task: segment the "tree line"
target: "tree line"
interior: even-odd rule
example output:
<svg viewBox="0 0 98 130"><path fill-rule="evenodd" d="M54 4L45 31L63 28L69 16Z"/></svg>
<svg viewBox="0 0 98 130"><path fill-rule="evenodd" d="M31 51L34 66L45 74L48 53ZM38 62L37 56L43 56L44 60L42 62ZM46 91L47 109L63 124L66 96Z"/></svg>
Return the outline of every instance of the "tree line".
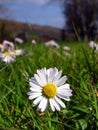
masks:
<svg viewBox="0 0 98 130"><path fill-rule="evenodd" d="M83 40L88 40L86 39L92 40L92 39L94 40L95 39L98 32L98 0L65 0L63 5L64 7L63 13L65 17L66 21L65 26L66 24L67 30L69 30L76 34L77 33L79 37Z"/></svg>

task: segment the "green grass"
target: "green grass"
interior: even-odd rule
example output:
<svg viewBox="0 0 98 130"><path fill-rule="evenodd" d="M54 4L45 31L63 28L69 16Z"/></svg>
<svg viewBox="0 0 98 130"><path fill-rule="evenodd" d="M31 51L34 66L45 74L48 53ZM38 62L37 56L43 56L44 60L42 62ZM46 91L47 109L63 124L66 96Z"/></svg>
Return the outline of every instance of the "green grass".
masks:
<svg viewBox="0 0 98 130"><path fill-rule="evenodd" d="M95 93L98 92L98 57L97 59L98 54L94 52L94 50L89 49L86 43L80 43L60 43L61 48L57 49L56 48L46 47L41 43L33 47L30 43L25 43L24 45L20 45L19 48L23 48L25 52L24 55L16 58L16 62L10 64L6 64L0 61L0 130L21 130L19 129L28 130L98 130L98 94ZM44 67L48 68L53 67L57 67L58 69L63 71L63 75L69 76L67 81L71 86L72 91L73 89L73 95L70 102L65 102L67 107L59 112L52 112L49 108L42 116L36 109L31 107L32 101L28 100L27 92L29 92L29 78L33 77L34 73L39 69ZM71 56L69 57L65 56L63 50L63 45L67 45L71 47L71 52L70 50Z"/></svg>

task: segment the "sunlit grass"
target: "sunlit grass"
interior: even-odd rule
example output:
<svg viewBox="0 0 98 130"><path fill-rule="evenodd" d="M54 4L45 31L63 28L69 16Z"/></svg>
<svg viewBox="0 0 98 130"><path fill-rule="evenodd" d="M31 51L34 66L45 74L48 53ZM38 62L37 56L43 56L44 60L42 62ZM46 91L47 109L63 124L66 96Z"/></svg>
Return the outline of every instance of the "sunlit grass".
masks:
<svg viewBox="0 0 98 130"><path fill-rule="evenodd" d="M83 130L90 130L97 129L98 127L98 71L98 57L97 59L98 54L88 48L87 44L76 42L78 43L60 43L61 47L58 49L44 46L42 42L37 45L33 46L29 43L25 43L19 47L24 49L24 55L16 58L16 62L10 64L6 64L0 61L0 129L5 130L14 130L18 129L31 130ZM33 77L33 76L37 69L45 68L44 67L48 68L53 67L57 67L58 69L63 71L63 75L68 75L68 82L71 86L72 91L73 89L73 95L70 102L66 102L66 109L63 109L59 112L53 112L49 109L44 113L39 113L36 109L31 107L32 101L28 100L27 92L29 91L29 78ZM70 52L71 56L67 57L64 53L63 46L67 45L71 48Z"/></svg>

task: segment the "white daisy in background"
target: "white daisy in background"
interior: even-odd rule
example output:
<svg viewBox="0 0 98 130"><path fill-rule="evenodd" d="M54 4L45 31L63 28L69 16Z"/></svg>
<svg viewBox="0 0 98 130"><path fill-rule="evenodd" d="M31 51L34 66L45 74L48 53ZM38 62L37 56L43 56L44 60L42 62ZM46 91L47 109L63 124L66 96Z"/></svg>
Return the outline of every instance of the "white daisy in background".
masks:
<svg viewBox="0 0 98 130"><path fill-rule="evenodd" d="M32 45L36 45L36 42L33 38L31 41Z"/></svg>
<svg viewBox="0 0 98 130"><path fill-rule="evenodd" d="M59 44L54 41L55 40L51 40L47 42L45 42L45 46L49 46L57 48L60 48Z"/></svg>
<svg viewBox="0 0 98 130"><path fill-rule="evenodd" d="M70 57L71 55L69 51L71 50L71 48L67 46L63 46L64 51L63 51L65 56Z"/></svg>
<svg viewBox="0 0 98 130"><path fill-rule="evenodd" d="M38 105L38 110L41 110L39 111L44 112L46 109L48 105L49 104L53 112L56 111L54 110L60 111L60 107L65 108L66 106L62 100L61 99L65 100L66 101L70 101L70 96L72 96L72 90L70 89L70 85L67 83L65 83L67 79L67 76L65 76L61 77L62 73L62 71L58 71L58 69L56 68L51 68L47 69L45 68L40 69L42 70L37 70L37 74L34 74L34 78L33 76L29 81L30 87L30 92L26 93L29 95L29 99L34 101L33 102L32 107L33 105L33 107L37 105Z"/></svg>
<svg viewBox="0 0 98 130"><path fill-rule="evenodd" d="M71 50L70 47L66 46L64 46L63 49L67 51L70 51Z"/></svg>
<svg viewBox="0 0 98 130"><path fill-rule="evenodd" d="M13 50L14 48L14 43L6 40L5 41L4 39L3 44L6 50Z"/></svg>
<svg viewBox="0 0 98 130"><path fill-rule="evenodd" d="M15 49L17 50L13 50L12 53L11 51L12 55L16 56L23 55L23 50L21 49Z"/></svg>
<svg viewBox="0 0 98 130"><path fill-rule="evenodd" d="M94 51L97 52L98 50L98 43L97 45L94 41L90 41L89 43L89 47L96 50Z"/></svg>
<svg viewBox="0 0 98 130"><path fill-rule="evenodd" d="M95 47L96 49L96 43L93 41L91 41L88 43L90 48L94 48Z"/></svg>
<svg viewBox="0 0 98 130"><path fill-rule="evenodd" d="M23 39L16 37L15 39L15 43L16 42L20 44L23 44L24 43Z"/></svg>
<svg viewBox="0 0 98 130"><path fill-rule="evenodd" d="M6 63L10 63L14 61L15 61L15 59L14 55L13 55L8 51L4 51L6 52L0 53L0 59Z"/></svg>

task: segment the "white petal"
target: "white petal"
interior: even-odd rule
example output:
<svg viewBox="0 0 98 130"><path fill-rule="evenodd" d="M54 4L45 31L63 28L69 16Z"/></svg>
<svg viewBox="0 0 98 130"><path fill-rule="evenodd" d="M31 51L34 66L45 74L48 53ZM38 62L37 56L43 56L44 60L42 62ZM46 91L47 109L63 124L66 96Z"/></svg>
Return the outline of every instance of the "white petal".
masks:
<svg viewBox="0 0 98 130"><path fill-rule="evenodd" d="M43 89L38 85L34 84L33 82L29 82L29 84L32 88L41 89Z"/></svg>
<svg viewBox="0 0 98 130"><path fill-rule="evenodd" d="M69 90L61 90L57 91L57 95L58 94L65 96L72 96L72 90L71 89Z"/></svg>
<svg viewBox="0 0 98 130"><path fill-rule="evenodd" d="M47 70L47 81L48 83L52 83L53 70L53 68L51 68Z"/></svg>
<svg viewBox="0 0 98 130"><path fill-rule="evenodd" d="M48 79L48 83L52 83L54 78L55 78L55 74L59 71L58 70L57 68L51 68L47 70L47 74L48 78L46 79Z"/></svg>
<svg viewBox="0 0 98 130"><path fill-rule="evenodd" d="M34 100L32 105L35 106L42 100L43 96L41 96L39 97Z"/></svg>
<svg viewBox="0 0 98 130"><path fill-rule="evenodd" d="M29 96L30 101L31 100L38 97L42 95L41 93L33 93L29 92L27 93Z"/></svg>
<svg viewBox="0 0 98 130"><path fill-rule="evenodd" d="M62 71L58 71L60 72L56 73L55 77L53 81L53 83L57 82L61 76L62 75Z"/></svg>
<svg viewBox="0 0 98 130"><path fill-rule="evenodd" d="M47 82L45 71L47 70L44 69L40 69L42 70L37 70L37 72L44 86Z"/></svg>
<svg viewBox="0 0 98 130"><path fill-rule="evenodd" d="M38 109L42 110L41 111L41 112L45 111L45 110L47 106L48 101L44 96L40 103L38 107Z"/></svg>
<svg viewBox="0 0 98 130"><path fill-rule="evenodd" d="M65 96L60 94L57 94L58 97L67 101L70 101L70 97L69 96Z"/></svg>
<svg viewBox="0 0 98 130"><path fill-rule="evenodd" d="M66 83L67 84L61 85L63 86L58 87L58 91L61 90L70 90L70 85Z"/></svg>
<svg viewBox="0 0 98 130"><path fill-rule="evenodd" d="M44 103L44 105L42 109L41 108L41 112L44 112L46 110L48 102L47 98Z"/></svg>
<svg viewBox="0 0 98 130"><path fill-rule="evenodd" d="M53 112L55 111L55 108L51 98L49 100L50 106Z"/></svg>
<svg viewBox="0 0 98 130"><path fill-rule="evenodd" d="M30 90L33 92L40 92L41 94L42 90L41 89L33 88L35 87L30 87Z"/></svg>
<svg viewBox="0 0 98 130"><path fill-rule="evenodd" d="M58 103L56 102L54 98L52 98L51 101L57 111L60 111L60 107Z"/></svg>
<svg viewBox="0 0 98 130"><path fill-rule="evenodd" d="M41 78L36 74L34 74L34 77L39 84L40 86L44 86L44 85Z"/></svg>
<svg viewBox="0 0 98 130"><path fill-rule="evenodd" d="M32 92L31 91L26 94L28 95L32 95Z"/></svg>
<svg viewBox="0 0 98 130"><path fill-rule="evenodd" d="M55 98L56 102L59 102L57 103L61 105L61 107L66 108L66 107L62 100L60 100L57 96L53 97Z"/></svg>
<svg viewBox="0 0 98 130"><path fill-rule="evenodd" d="M15 59L11 57L7 57L5 56L2 60L7 63L10 63L11 61L15 61Z"/></svg>
<svg viewBox="0 0 98 130"><path fill-rule="evenodd" d="M39 86L39 84L34 77L32 77L28 80L31 82Z"/></svg>
<svg viewBox="0 0 98 130"><path fill-rule="evenodd" d="M55 82L56 86L58 86L58 87L62 85L66 82L67 78L67 76L64 76Z"/></svg>

